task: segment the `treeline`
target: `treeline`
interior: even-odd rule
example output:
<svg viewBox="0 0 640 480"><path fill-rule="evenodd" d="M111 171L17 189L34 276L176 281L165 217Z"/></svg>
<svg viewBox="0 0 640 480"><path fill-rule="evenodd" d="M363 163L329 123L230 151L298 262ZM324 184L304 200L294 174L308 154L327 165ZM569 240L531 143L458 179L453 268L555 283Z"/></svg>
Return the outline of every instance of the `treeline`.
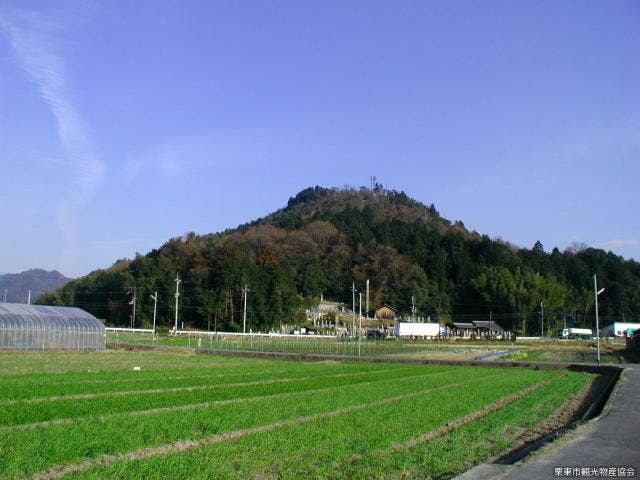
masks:
<svg viewBox="0 0 640 480"><path fill-rule="evenodd" d="M526 250L466 230L461 222L452 223L441 217L433 205L427 206L408 198L403 192L390 191L377 184L372 190L309 188L290 199L287 207L263 219L220 234L199 236L192 233L172 239L160 248L73 281L51 294L39 298L39 303L80 306L113 325L129 325L134 291L137 305L136 320L137 326L150 324L153 307L150 295L159 291L158 324L173 326L175 277L181 277L180 320L192 328L242 329L243 289L247 285L247 328L267 330L283 324L304 322L304 309L316 304L320 295L352 304L352 281L361 292L369 278L371 307L387 303L408 314L413 296L419 314L449 322L453 319L485 319L490 315L505 328L524 333L539 332L542 302L548 327L558 327L565 315L572 315L579 324L589 325L593 316L592 276L595 272L607 292L599 300L602 318L632 318L640 314L640 264L601 250L579 246L560 252L557 248L548 254L540 242Z"/></svg>

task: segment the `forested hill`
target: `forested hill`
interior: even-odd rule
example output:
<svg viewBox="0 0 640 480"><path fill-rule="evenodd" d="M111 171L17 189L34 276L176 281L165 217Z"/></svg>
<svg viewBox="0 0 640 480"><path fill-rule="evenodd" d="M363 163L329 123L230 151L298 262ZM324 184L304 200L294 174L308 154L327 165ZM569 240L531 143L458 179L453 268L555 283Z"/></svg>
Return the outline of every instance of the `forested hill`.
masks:
<svg viewBox="0 0 640 480"><path fill-rule="evenodd" d="M0 276L0 301L4 300L5 290L6 292L6 302L27 303L30 290L32 300L34 300L44 293L52 291L71 280L56 270L48 271L41 269L30 269L30 270L15 274L7 273Z"/></svg>
<svg viewBox="0 0 640 480"><path fill-rule="evenodd" d="M640 313L640 264L602 250L580 246L561 252L556 248L549 252L538 242L529 250L467 230L461 222L451 222L441 217L435 207L412 200L403 193L377 186L373 189L343 189L307 188L289 200L286 207L266 217L226 232L199 236L193 233L172 239L158 249L131 260L120 260L109 269L99 270L69 283L52 294L41 297L38 302L79 306L112 324L129 324L134 286L137 302L136 324L149 323L153 307L150 294L159 291L159 324L173 325L175 278L181 276L180 319L193 328L240 329L243 285L248 285L248 328L265 330L283 323L302 321L304 309L317 302L320 295L352 304L352 281L361 292L369 278L372 308L386 302L407 315L413 295L419 315L444 321L493 318L503 326L524 333L540 333L540 301L544 304L545 325L559 328L565 315L573 315L577 325L591 325L593 316L592 274L597 273L600 284L608 289L600 298L600 312L605 324L617 318L637 318Z"/></svg>

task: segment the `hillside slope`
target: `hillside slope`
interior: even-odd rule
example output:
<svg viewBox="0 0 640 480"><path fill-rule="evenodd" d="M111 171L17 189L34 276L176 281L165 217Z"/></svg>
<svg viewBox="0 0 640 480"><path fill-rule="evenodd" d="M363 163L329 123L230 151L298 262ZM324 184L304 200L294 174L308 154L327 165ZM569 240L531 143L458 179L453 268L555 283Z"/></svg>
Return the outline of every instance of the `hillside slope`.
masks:
<svg viewBox="0 0 640 480"><path fill-rule="evenodd" d="M363 292L366 279L370 279L372 308L386 302L407 314L413 296L419 315L453 319L486 318L489 314L502 325L526 333L539 331L539 304L544 302L547 327L559 327L568 313L579 323L589 324L593 314L591 275L596 272L607 291L600 306L603 319L640 314L640 264L598 249L584 248L546 253L539 242L531 249L521 249L466 229L463 224L442 218L435 208L410 199L404 193L377 188L345 189L308 188L291 198L286 207L263 218L222 233L199 236L193 233L170 240L159 249L71 282L51 295L40 298L40 302L80 306L113 324L128 324L131 311L129 305L135 286L138 302L137 320L148 323L151 312L149 294L160 291L159 322L172 325L176 274L181 277L180 316L185 323L198 328L240 329L243 286L248 285L248 321L250 328L262 330L301 320L304 308L316 302L320 294L350 304L352 282Z"/></svg>

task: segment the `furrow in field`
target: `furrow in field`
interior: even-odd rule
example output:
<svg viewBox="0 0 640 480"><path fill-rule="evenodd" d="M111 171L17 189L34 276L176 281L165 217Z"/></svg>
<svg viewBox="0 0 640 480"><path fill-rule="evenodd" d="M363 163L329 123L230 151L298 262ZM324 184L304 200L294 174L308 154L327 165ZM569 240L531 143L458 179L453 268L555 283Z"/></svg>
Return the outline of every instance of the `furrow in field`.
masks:
<svg viewBox="0 0 640 480"><path fill-rule="evenodd" d="M45 471L34 474L31 480L58 479L69 474L83 472L93 468L116 462L141 460L157 456L180 452L228 441L233 441L252 434L270 432L277 429L308 423L320 419L334 417L357 411L391 403L432 392L457 387L482 380L489 376L484 376L461 382L425 389L415 392L384 398L376 401L353 405L326 412L284 420L264 425L243 429L225 432L204 438L191 440L187 439L171 443L149 447L126 453L102 455L96 458L85 460L74 464L54 466Z"/></svg>
<svg viewBox="0 0 640 480"><path fill-rule="evenodd" d="M205 377L211 374L212 370L224 370L238 373L226 373L222 375L247 375L253 373L263 372L267 374L278 373L293 370L304 369L295 365L282 365L283 362L275 362L279 367L266 368L260 361L235 363L216 363L201 365L192 369L172 369L158 370L150 368L146 365L142 365L142 371L133 373L131 369L137 362L132 361L122 369L107 371L98 371L90 373L82 372L63 373L44 375L40 374L12 375L2 376L7 385L28 386L55 385L97 385L114 382L136 382L141 378L145 380L160 379L173 379ZM327 369L327 364L318 362L310 366L305 366L305 370ZM340 362L335 362L329 367L342 368L349 366L354 367L354 363ZM129 378L120 378L124 375L133 375ZM167 376L167 370L174 375ZM68 379L69 376L81 378Z"/></svg>
<svg viewBox="0 0 640 480"><path fill-rule="evenodd" d="M358 476L358 472L367 471L376 472L375 478L387 477L396 478L401 471L403 478L449 478L466 470L472 465L510 450L516 446L548 432L539 430L539 426L548 422L550 413L564 404L567 398L573 398L586 381L587 389L591 381L586 375L566 372L567 374L532 392L472 422L468 422L456 429L422 442L417 442L412 448L396 449L385 455L386 449L368 451L358 458L351 456L351 461L342 461L331 466L342 473L334 478L350 479ZM184 474L188 477L190 473L185 469ZM395 443L401 444L404 440Z"/></svg>
<svg viewBox="0 0 640 480"><path fill-rule="evenodd" d="M316 378L338 378L346 376L350 376L365 375L373 372L366 370L365 371L309 376L276 378L264 380L257 380L255 381L205 385L149 389L114 391L91 393L72 395L59 395L53 396L22 399L16 399L1 401L0 405L31 404L38 403L51 402L63 400L87 400L106 397L124 396L146 394L157 394L173 392L187 392L227 387L230 388L257 385L266 385L276 383L284 383L308 380ZM384 370L376 370L376 372L387 372L396 370L398 369L388 369Z"/></svg>
<svg viewBox="0 0 640 480"><path fill-rule="evenodd" d="M214 388L162 393L163 394L104 397L92 400L79 401L75 400L61 400L54 402L10 405L0 409L0 425L7 427L14 425L27 424L65 418L72 418L86 416L94 416L155 408L220 400L298 390L323 386L330 386L381 377L396 378L416 372L416 370L400 371L389 370L366 373L358 372L336 378L332 375L322 376L317 375L310 378L281 383L251 385L224 389L229 384L224 384ZM417 372L437 373L443 369L418 369Z"/></svg>
<svg viewBox="0 0 640 480"><path fill-rule="evenodd" d="M173 353L165 355L160 355L150 352L139 354L131 352L123 352L119 355L111 351L96 353L88 363L83 353L46 352L42 354L26 353L22 355L17 352L0 356L0 364L3 368L3 376L10 381L19 380L25 376L63 377L70 374L80 376L88 374L109 373L116 371L129 370L132 365L144 365L150 370L158 372L170 370L186 370L193 367L200 368L205 365L212 367L238 366L244 364L255 364L248 361L220 361L220 358L204 358L191 353L184 355ZM13 355L11 362L2 361L8 359L9 355Z"/></svg>
<svg viewBox="0 0 640 480"><path fill-rule="evenodd" d="M234 376L245 376L255 374L261 371L257 369L250 371L219 374L212 375L209 368L209 373L205 374L187 375L166 375L161 372L153 372L153 375L146 376L135 373L136 377L124 378L119 379L115 378L109 379L86 379L76 380L52 381L48 383L44 383L37 381L26 385L31 386L40 386L49 384L59 386L86 385L99 385L113 383L133 383L141 381L166 380L177 380L197 378L218 378ZM267 374L274 374L286 372L286 369L266 371Z"/></svg>
<svg viewBox="0 0 640 480"><path fill-rule="evenodd" d="M467 380L469 371L462 369L451 377L444 375L433 377L424 377L408 381L391 381L364 387L358 384L348 385L329 394L318 394L311 392L287 400L262 400L250 403L225 405L209 409L163 413L141 417L114 418L106 422L94 421L82 422L36 430L19 430L0 435L0 462L5 464L4 474L0 472L0 478L22 478L47 469L52 466L79 462L89 458L97 458L104 454L115 454L190 439L204 438L218 433L253 427L305 415L311 415L346 406L373 401L378 399ZM289 384L284 388L269 386L256 389L256 394L264 395L300 389L299 385ZM319 382L312 382L305 388L332 386L334 381L330 379ZM223 398L204 398L198 402L222 399ZM371 375L364 380L376 379L377 375ZM91 409L85 415L95 415ZM111 413L119 410L114 409L102 413ZM158 406L169 406L173 403L166 403Z"/></svg>
<svg viewBox="0 0 640 480"><path fill-rule="evenodd" d="M484 407L469 414L463 415L437 428L409 439L403 442L394 444L385 449L375 451L370 455L383 457L398 451L412 448L421 443L430 441L440 436L453 431L465 425L481 419L489 414L502 408L560 379L566 375L562 374L549 379L544 380L521 390ZM358 458L358 456L353 456L352 459Z"/></svg>
<svg viewBox="0 0 640 480"><path fill-rule="evenodd" d="M34 383L6 389L0 396L0 405L21 400L25 400L30 399L35 401L39 401L39 399L61 395L57 391L50 395L35 397L29 395L33 390L37 390L43 388L51 388L64 391L64 385L93 386L104 386L108 387L113 386L117 387L126 384L138 382L142 384L158 381L163 383L178 382L186 380L221 379L236 377L259 376L262 378L269 376L285 373L291 374L298 373L313 373L322 369L298 369L289 367L277 370L272 370L264 372L257 369L246 372L238 372L218 374L214 374L210 373L202 375L160 376L144 376L119 379L98 380L86 381L57 382L54 384L48 383L40 384ZM351 373L346 367L341 366L337 373ZM71 392L65 392L64 398L68 398L75 393ZM84 394L88 392L82 390L74 394ZM362 369L361 371L377 371L377 369L370 369L366 370ZM13 396L15 398L5 398Z"/></svg>
<svg viewBox="0 0 640 480"><path fill-rule="evenodd" d="M341 389L347 386L366 386L385 382L413 380L420 377L450 374L451 372L437 371L433 372L367 381L350 384L342 384L334 386L299 390L288 392L272 394L213 401L154 408L94 416L86 416L74 417L0 427L0 434L16 430L26 430L49 427L55 425L70 425L78 421L91 420L103 421L115 418L135 417L156 414L208 408L225 405L280 398L284 398L311 393L322 393Z"/></svg>

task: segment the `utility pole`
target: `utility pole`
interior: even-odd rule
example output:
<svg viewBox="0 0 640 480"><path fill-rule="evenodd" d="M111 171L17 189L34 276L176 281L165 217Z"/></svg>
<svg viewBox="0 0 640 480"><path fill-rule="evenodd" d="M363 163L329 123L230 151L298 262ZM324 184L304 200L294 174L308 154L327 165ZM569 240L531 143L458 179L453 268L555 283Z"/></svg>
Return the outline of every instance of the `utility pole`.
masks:
<svg viewBox="0 0 640 480"><path fill-rule="evenodd" d="M541 324L541 337L544 338L544 316L543 303L541 300L540 305Z"/></svg>
<svg viewBox="0 0 640 480"><path fill-rule="evenodd" d="M246 333L246 322L247 302L247 292L250 291L247 287L246 283L243 290L244 294L244 298L243 319L243 333Z"/></svg>
<svg viewBox="0 0 640 480"><path fill-rule="evenodd" d="M412 305L412 318L413 322L416 322L416 314L415 301L414 296L411 297Z"/></svg>
<svg viewBox="0 0 640 480"><path fill-rule="evenodd" d="M492 312L490 309L489 325L489 331L492 332L492 328L491 330L492 324Z"/></svg>
<svg viewBox="0 0 640 480"><path fill-rule="evenodd" d="M358 356L360 356L361 350L361 346L362 326L362 294L360 291L359 296L359 323L358 344Z"/></svg>
<svg viewBox="0 0 640 480"><path fill-rule="evenodd" d="M596 332L597 346L597 365L600 366L600 343L599 330L598 307L598 296L603 293L605 289L598 290L597 285L597 279L596 274L593 275L594 289L595 311Z"/></svg>
<svg viewBox="0 0 640 480"><path fill-rule="evenodd" d="M367 279L366 282L366 307L365 314L368 320L369 308L369 279Z"/></svg>
<svg viewBox="0 0 640 480"><path fill-rule="evenodd" d="M175 280L176 284L175 301L175 319L174 332L177 332L178 328L178 317L179 297L180 293L179 292L179 285L181 282L178 275L176 275L176 279Z"/></svg>
<svg viewBox="0 0 640 480"><path fill-rule="evenodd" d="M28 300L27 304L30 305L31 297L31 290L29 290L28 293Z"/></svg>
<svg viewBox="0 0 640 480"><path fill-rule="evenodd" d="M355 334L355 294L357 290L355 288L355 282L353 282L352 285L352 336L356 335Z"/></svg>
<svg viewBox="0 0 640 480"><path fill-rule="evenodd" d="M150 296L154 301L153 320L153 335L155 339L156 323L157 303L158 297L158 293L157 291L153 293L155 294Z"/></svg>
<svg viewBox="0 0 640 480"><path fill-rule="evenodd" d="M134 285L133 290L133 297L129 304L132 305L131 324L131 328L135 328L136 305L137 297L137 289ZM128 291L131 291L131 287L130 290Z"/></svg>

